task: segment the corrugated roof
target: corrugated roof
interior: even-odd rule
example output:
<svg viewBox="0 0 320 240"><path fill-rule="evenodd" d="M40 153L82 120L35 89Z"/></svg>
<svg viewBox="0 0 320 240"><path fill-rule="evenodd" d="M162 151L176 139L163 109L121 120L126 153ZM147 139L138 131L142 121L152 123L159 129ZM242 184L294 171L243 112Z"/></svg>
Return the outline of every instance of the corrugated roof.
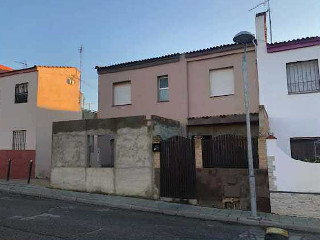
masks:
<svg viewBox="0 0 320 240"><path fill-rule="evenodd" d="M320 45L320 37L318 36L314 36L316 37L309 37L297 39L289 40L290 41L276 42L271 44L267 44L267 52L270 53L278 52L283 51L292 50L302 48L315 46Z"/></svg>
<svg viewBox="0 0 320 240"><path fill-rule="evenodd" d="M172 53L174 54L170 54L158 57L151 58L139 60L127 62L116 64L105 66L96 66L95 69L97 69L99 73L99 71L109 69L120 69L124 67L131 67L142 64L159 62L172 59L174 58L178 58L180 55L180 53Z"/></svg>
<svg viewBox="0 0 320 240"><path fill-rule="evenodd" d="M294 44L308 42L316 41L320 41L320 37L318 36L310 36L312 37L308 37L296 39L289 40L287 41L275 42L271 44L268 44L268 46L274 46L286 44Z"/></svg>
<svg viewBox="0 0 320 240"><path fill-rule="evenodd" d="M12 70L10 71L0 72L0 77L10 76L11 75L25 73L30 72L37 71L37 68L72 68L77 69L76 67L66 66L47 66L39 65L35 65L32 67L22 69Z"/></svg>
<svg viewBox="0 0 320 240"><path fill-rule="evenodd" d="M238 114L230 114L214 115L208 116L194 117L190 117L187 119L206 119L214 117L219 117L221 118L233 116L242 116L246 114L244 113L240 113ZM259 114L258 112L251 112L250 115L254 115Z"/></svg>
<svg viewBox="0 0 320 240"><path fill-rule="evenodd" d="M99 71L108 72L114 72L118 71L134 69L135 68L139 68L139 66L146 67L149 65L144 66L145 64L159 62L157 63L162 64L161 61L163 61L163 63L167 63L166 60L170 60L171 59L180 57L181 54L185 54L185 57L188 58L200 56L215 53L226 51L229 51L243 48L242 44L238 44L234 43L235 44L228 44L220 45L204 49L197 50L181 53L176 53L162 56L153 58L145 59L134 61L126 62L118 64L103 66L98 66L94 67ZM253 47L253 44L248 45Z"/></svg>
<svg viewBox="0 0 320 240"><path fill-rule="evenodd" d="M192 51L187 52L185 53L187 58L190 57L194 57L206 54L209 54L224 51L228 51L238 49L242 49L243 47L243 45L241 44L234 43L232 44L227 44L215 46L209 48ZM253 46L253 44L249 44L249 46Z"/></svg>

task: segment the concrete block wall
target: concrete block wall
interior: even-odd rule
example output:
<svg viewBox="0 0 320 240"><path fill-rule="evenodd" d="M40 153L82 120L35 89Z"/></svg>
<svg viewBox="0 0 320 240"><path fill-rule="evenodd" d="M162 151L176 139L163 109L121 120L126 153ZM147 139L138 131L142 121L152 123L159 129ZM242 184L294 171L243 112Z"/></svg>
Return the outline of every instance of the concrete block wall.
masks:
<svg viewBox="0 0 320 240"><path fill-rule="evenodd" d="M277 214L301 217L305 217L320 218L320 194L297 193L289 192L270 192L270 199L272 208L272 212Z"/></svg>
<svg viewBox="0 0 320 240"><path fill-rule="evenodd" d="M52 168L51 175L51 186L54 188L77 191L82 191L113 194L115 192L114 179L114 168L88 168L80 167L70 168L62 167Z"/></svg>
<svg viewBox="0 0 320 240"><path fill-rule="evenodd" d="M52 160L51 181L52 186L56 188L81 191L110 193L114 194L130 196L138 196L150 198L154 198L154 192L158 192L154 186L154 158L152 150L152 140L153 136L158 135L165 137L182 134L179 122L154 116L148 119L144 116L137 116L131 117L108 119L91 119L75 121L58 122L53 124ZM114 137L114 168L89 168L87 156L87 135L105 135L111 133Z"/></svg>

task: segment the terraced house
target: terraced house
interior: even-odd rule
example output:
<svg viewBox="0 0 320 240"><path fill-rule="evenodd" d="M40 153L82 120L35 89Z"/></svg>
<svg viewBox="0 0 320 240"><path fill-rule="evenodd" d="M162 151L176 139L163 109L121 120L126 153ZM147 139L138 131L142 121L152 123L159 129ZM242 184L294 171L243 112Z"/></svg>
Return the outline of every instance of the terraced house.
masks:
<svg viewBox="0 0 320 240"><path fill-rule="evenodd" d="M0 72L0 93L1 97L0 110L0 177L5 178L6 171L9 159L12 160L11 178L26 178L28 171L28 164L30 160L34 160L34 166L33 177L45 178L50 177L51 159L52 122L56 121L76 119L81 119L79 80L79 72L77 68L71 67L36 66L19 70L6 69L8 70Z"/></svg>
<svg viewBox="0 0 320 240"><path fill-rule="evenodd" d="M196 169L196 180L189 182L196 182L196 196L199 203L205 205L223 208L227 207L245 209L250 209L248 184L246 172L247 165L246 150L246 132L242 67L243 46L238 44L227 44L206 49L131 62L102 67L96 66L99 78L99 95L98 118L114 118L144 115L149 119L154 115L179 121L184 137L193 138L195 146L194 150ZM268 116L263 106L259 106L259 96L255 46L252 42L248 47L248 74L251 128L253 139L254 165L258 181L258 208L262 211L270 211L267 170L266 143L266 138L268 134ZM179 155L174 161L172 157L161 152L158 156L155 152L154 170L155 181L161 197L185 197L185 194L169 193L174 190L164 184L166 178L164 174L160 175L161 169L159 158L163 158L162 162L166 161L164 156L168 157L171 162L184 158ZM193 160L192 151L180 149L181 154L188 152L188 157ZM169 147L165 143L166 139L160 138L162 149ZM195 198L195 190L191 188L190 193L190 198ZM172 172L184 172L177 169ZM179 138L171 141L180 141ZM167 170L162 169L162 174Z"/></svg>
<svg viewBox="0 0 320 240"><path fill-rule="evenodd" d="M180 121L189 135L204 134L216 134L220 131L227 133L238 132L245 133L244 117L243 90L241 60L243 49L241 45L231 44L181 54L177 54L103 67L96 67L99 75L99 118L108 118L141 115L150 115L154 114L168 118ZM248 69L250 110L253 116L251 120L258 121L255 115L259 112L257 70L255 58L255 48L253 44L248 48ZM257 125L253 124L253 133L258 134Z"/></svg>

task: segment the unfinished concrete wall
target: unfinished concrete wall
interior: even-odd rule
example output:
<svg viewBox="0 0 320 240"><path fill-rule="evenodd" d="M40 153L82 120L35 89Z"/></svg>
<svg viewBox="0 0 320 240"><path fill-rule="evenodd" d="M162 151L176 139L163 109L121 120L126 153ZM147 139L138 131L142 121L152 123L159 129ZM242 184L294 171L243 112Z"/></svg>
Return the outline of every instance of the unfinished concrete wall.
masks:
<svg viewBox="0 0 320 240"><path fill-rule="evenodd" d="M140 196L145 197L152 198L154 190L153 179L153 170L154 166L152 148L152 136L156 135L167 137L180 134L181 131L179 122L152 116L150 120L143 116L137 116L135 117L130 117L107 119L91 119L75 121L58 122L53 124L52 160L51 183L53 187L83 191L95 192L114 193L120 195ZM88 135L108 135L114 136L114 167L106 168L89 168L88 159Z"/></svg>
<svg viewBox="0 0 320 240"><path fill-rule="evenodd" d="M152 132L153 136L158 136L163 140L165 140L173 136L179 136L183 134L183 130L181 126L179 121L168 119L154 115L151 116L152 124Z"/></svg>

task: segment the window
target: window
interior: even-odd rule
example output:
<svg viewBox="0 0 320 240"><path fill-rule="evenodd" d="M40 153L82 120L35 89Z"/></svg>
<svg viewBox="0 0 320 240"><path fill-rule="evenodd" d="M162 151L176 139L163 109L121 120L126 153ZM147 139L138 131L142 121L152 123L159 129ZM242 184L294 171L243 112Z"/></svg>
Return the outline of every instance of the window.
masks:
<svg viewBox="0 0 320 240"><path fill-rule="evenodd" d="M113 91L114 97L114 105L124 105L131 104L131 82L129 81L126 82L114 83L114 93Z"/></svg>
<svg viewBox="0 0 320 240"><path fill-rule="evenodd" d="M107 134L105 135L89 135L87 136L88 156L88 163L89 167L114 167L114 135L112 134Z"/></svg>
<svg viewBox="0 0 320 240"><path fill-rule="evenodd" d="M286 67L287 75L288 94L301 93L305 93L319 91L320 89L320 80L319 71L318 60L312 60L308 61L303 61L299 62L287 63Z"/></svg>
<svg viewBox="0 0 320 240"><path fill-rule="evenodd" d="M222 96L234 94L234 73L233 68L224 68L226 69L210 70L210 93L211 97L218 96Z"/></svg>
<svg viewBox="0 0 320 240"><path fill-rule="evenodd" d="M23 83L21 84L16 84L15 87L15 103L24 103L28 102L28 83Z"/></svg>
<svg viewBox="0 0 320 240"><path fill-rule="evenodd" d="M297 160L300 160L308 162L315 162L320 163L320 138L292 138L290 139L291 151L291 157Z"/></svg>
<svg viewBox="0 0 320 240"><path fill-rule="evenodd" d="M69 79L66 79L67 84L71 85L75 85L75 80L71 79L67 78Z"/></svg>
<svg viewBox="0 0 320 240"><path fill-rule="evenodd" d="M26 130L19 130L17 131L13 131L13 135L12 150L25 150L26 140Z"/></svg>
<svg viewBox="0 0 320 240"><path fill-rule="evenodd" d="M160 76L162 77L158 77L158 87L159 85L158 94L158 101L161 102L169 101L168 83L168 76Z"/></svg>

